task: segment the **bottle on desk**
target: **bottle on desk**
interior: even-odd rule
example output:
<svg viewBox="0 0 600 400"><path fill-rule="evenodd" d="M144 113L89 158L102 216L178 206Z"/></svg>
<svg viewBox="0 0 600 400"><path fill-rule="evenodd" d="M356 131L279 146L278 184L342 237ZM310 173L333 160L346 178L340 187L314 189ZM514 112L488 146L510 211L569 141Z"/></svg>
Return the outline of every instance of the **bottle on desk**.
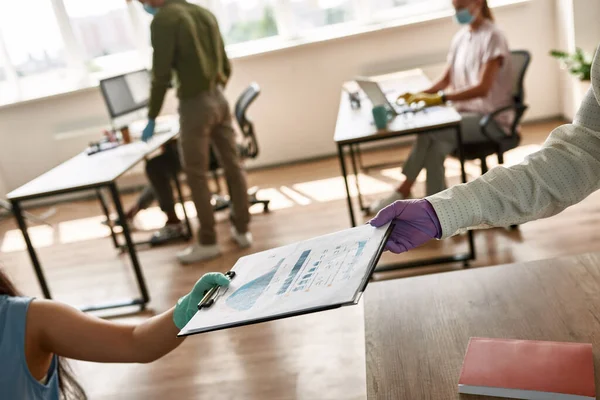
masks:
<svg viewBox="0 0 600 400"><path fill-rule="evenodd" d="M131 137L129 129L130 128L126 126L126 127L121 128L120 133L121 131L122 140L124 144L130 144L131 142Z"/></svg>

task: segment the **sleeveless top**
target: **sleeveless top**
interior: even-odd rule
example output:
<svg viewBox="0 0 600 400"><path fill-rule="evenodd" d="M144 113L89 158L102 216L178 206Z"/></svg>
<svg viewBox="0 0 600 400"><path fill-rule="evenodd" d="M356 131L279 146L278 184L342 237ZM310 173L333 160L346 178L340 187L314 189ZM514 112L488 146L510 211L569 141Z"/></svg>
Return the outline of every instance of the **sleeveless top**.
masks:
<svg viewBox="0 0 600 400"><path fill-rule="evenodd" d="M42 384L31 375L25 357L25 334L27 313L29 305L33 299L22 297L13 297L5 295L0 295L0 398L8 400L59 400L59 390L57 356L53 356L50 368L47 373L46 384Z"/></svg>

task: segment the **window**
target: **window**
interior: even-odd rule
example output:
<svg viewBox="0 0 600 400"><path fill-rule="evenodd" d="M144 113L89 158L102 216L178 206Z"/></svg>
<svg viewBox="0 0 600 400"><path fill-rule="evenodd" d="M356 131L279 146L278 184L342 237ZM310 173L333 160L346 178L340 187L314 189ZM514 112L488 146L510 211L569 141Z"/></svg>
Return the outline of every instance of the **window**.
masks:
<svg viewBox="0 0 600 400"><path fill-rule="evenodd" d="M354 20L354 9L352 0L290 0L291 13L295 21L296 35L301 35L303 31L308 31L316 28L348 22Z"/></svg>
<svg viewBox="0 0 600 400"><path fill-rule="evenodd" d="M111 60L102 58L119 54L119 64L130 61L134 61L139 57L136 53L136 39L127 4L124 0L63 0L73 32L83 52L84 60L90 72L97 72L111 67L111 64L117 63L116 56ZM130 53L128 58L125 53Z"/></svg>
<svg viewBox="0 0 600 400"><path fill-rule="evenodd" d="M39 97L75 89L104 76L117 74L149 66L151 62L150 25L153 17L144 12L137 0L0 0L0 102L7 97L18 99ZM357 26L394 19L402 19L451 9L451 0L187 0L209 9L217 17L226 45L242 44L245 49L248 42L269 38L292 39L343 34Z"/></svg>
<svg viewBox="0 0 600 400"><path fill-rule="evenodd" d="M275 17L275 7L274 0L223 0L215 2L214 11L218 17L221 30L224 36L226 44L234 44L254 40L270 37L278 35L278 29Z"/></svg>
<svg viewBox="0 0 600 400"><path fill-rule="evenodd" d="M9 7L4 6L0 13L0 28L10 63L14 66L17 76L22 77L43 73L67 67L67 56L50 0L19 0L11 2Z"/></svg>
<svg viewBox="0 0 600 400"><path fill-rule="evenodd" d="M14 89L8 79L6 68L2 66L3 61L0 55L0 105L11 101L11 96L14 96Z"/></svg>
<svg viewBox="0 0 600 400"><path fill-rule="evenodd" d="M451 8L451 4L450 0L370 0L372 3L371 9L374 20L384 20L404 18L435 12Z"/></svg>

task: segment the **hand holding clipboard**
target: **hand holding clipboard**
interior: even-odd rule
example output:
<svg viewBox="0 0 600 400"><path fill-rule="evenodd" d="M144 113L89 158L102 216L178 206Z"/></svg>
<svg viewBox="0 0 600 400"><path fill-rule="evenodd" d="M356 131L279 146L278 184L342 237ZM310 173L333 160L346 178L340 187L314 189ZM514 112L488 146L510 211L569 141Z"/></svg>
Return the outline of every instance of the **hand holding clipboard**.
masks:
<svg viewBox="0 0 600 400"><path fill-rule="evenodd" d="M366 225L311 239L247 256L241 258L227 275L232 280L225 285L207 288L206 293L193 304L195 315L180 331L179 336L183 336L263 322L357 304L379 259L392 228L391 223L379 228Z"/></svg>
<svg viewBox="0 0 600 400"><path fill-rule="evenodd" d="M173 320L176 326L181 329L191 320L198 310L199 304L212 290L213 294L219 287L227 287L230 283L230 278L228 275L219 273L207 273L198 280L190 293L179 299L175 307L173 316Z"/></svg>

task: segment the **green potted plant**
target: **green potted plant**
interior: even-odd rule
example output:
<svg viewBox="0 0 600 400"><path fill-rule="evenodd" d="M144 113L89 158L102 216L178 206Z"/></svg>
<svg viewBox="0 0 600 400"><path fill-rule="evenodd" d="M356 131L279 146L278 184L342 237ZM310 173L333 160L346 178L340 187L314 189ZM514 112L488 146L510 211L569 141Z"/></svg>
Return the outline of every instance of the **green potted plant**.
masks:
<svg viewBox="0 0 600 400"><path fill-rule="evenodd" d="M576 77L583 82L591 81L591 75L592 57L585 53L581 48L577 48L573 54L567 52L556 50L551 50L550 55L560 61L564 68L568 70L570 74Z"/></svg>
<svg viewBox="0 0 600 400"><path fill-rule="evenodd" d="M562 68L568 71L573 78L572 84L563 87L562 97L565 103L563 111L567 119L571 119L575 114L581 103L585 97L591 85L591 81L592 57L580 48L576 48L575 52L571 53L563 51L555 50L550 51L550 55L554 58L560 61Z"/></svg>

